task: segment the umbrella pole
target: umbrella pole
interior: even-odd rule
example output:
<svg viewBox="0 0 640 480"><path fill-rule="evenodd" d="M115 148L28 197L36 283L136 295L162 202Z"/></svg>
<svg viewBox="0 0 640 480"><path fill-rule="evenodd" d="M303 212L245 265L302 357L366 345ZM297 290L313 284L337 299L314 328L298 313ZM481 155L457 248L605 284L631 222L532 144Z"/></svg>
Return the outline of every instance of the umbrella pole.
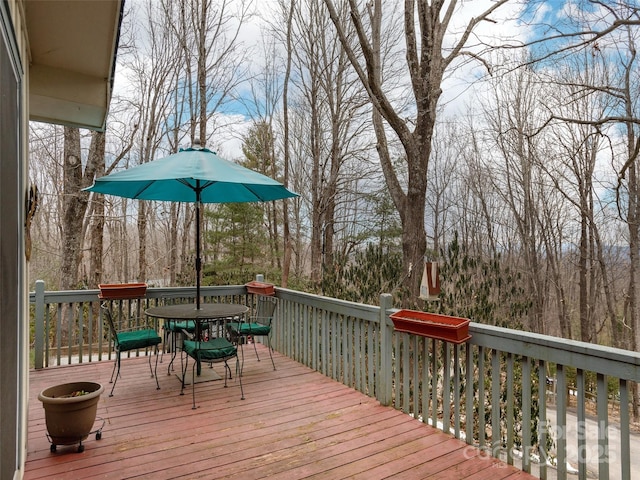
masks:
<svg viewBox="0 0 640 480"><path fill-rule="evenodd" d="M200 310L200 298L201 276L201 267L200 244L200 215L201 197L200 184L199 179L196 183L196 309Z"/></svg>

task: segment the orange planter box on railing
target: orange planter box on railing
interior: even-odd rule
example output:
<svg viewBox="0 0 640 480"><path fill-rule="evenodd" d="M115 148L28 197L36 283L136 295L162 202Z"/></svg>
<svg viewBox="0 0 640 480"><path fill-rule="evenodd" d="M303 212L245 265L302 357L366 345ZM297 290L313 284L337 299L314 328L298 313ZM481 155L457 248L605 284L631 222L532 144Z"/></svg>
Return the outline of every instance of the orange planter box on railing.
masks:
<svg viewBox="0 0 640 480"><path fill-rule="evenodd" d="M396 331L409 333L441 340L458 344L463 343L471 338L468 331L470 320L463 318L418 311L403 309L389 316L393 322Z"/></svg>
<svg viewBox="0 0 640 480"><path fill-rule="evenodd" d="M251 293L265 295L275 295L275 286L272 284L255 281L253 281L245 284L248 293Z"/></svg>
<svg viewBox="0 0 640 480"><path fill-rule="evenodd" d="M147 283L127 283L125 284L99 284L100 292L98 296L101 299L109 299L113 300L122 299L128 299L141 298L145 296L147 288Z"/></svg>

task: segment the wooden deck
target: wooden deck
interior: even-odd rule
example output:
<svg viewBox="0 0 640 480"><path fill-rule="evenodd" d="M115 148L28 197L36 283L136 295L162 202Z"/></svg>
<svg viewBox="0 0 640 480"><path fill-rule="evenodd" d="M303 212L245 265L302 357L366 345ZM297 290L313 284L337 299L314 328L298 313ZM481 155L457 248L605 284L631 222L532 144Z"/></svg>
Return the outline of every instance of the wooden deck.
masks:
<svg viewBox="0 0 640 480"><path fill-rule="evenodd" d="M146 358L123 359L122 374L112 398L108 396L112 361L53 368L30 372L28 451L25 479L145 478L162 479L180 478L295 479L309 478L334 479L348 478L370 480L386 478L409 479L522 479L535 478L483 454L479 451L390 407L383 407L376 401L278 354L274 357L278 370L274 372L265 348L258 363L252 350L244 349L247 355L243 379L246 400L241 400L239 386L235 377L226 389L220 380L195 385L198 409L192 411L190 386L181 397L179 379L167 375L167 355L158 367L161 390L156 390L155 381L150 377ZM106 420L100 441L93 434L84 442L85 452L77 453L77 446L59 446L56 453L50 452L42 405L37 398L38 392L50 386L77 380L98 381L106 387L98 405L98 415Z"/></svg>

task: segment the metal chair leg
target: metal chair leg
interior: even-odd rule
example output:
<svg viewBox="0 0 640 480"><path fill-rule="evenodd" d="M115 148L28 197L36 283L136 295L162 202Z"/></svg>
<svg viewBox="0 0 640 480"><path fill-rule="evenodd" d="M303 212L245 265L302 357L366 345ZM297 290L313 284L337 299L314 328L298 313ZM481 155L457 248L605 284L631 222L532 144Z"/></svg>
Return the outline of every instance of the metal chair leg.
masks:
<svg viewBox="0 0 640 480"><path fill-rule="evenodd" d="M240 368L237 372L238 375L241 376L243 371L244 363L244 359L243 344L242 337L239 343L238 341L240 348L242 360L240 364Z"/></svg>
<svg viewBox="0 0 640 480"><path fill-rule="evenodd" d="M257 349L255 337L253 335L252 337L252 342L254 346L254 350L258 361L260 361L260 360Z"/></svg>
<svg viewBox="0 0 640 480"><path fill-rule="evenodd" d="M153 372L152 376L155 377L157 386L157 390L160 390L159 379L158 381L157 370L158 363L159 357L158 359L159 355L158 347L156 344L155 349L155 353L156 359L155 368ZM151 356L149 359L150 362L151 358Z"/></svg>
<svg viewBox="0 0 640 480"><path fill-rule="evenodd" d="M270 335L267 335L269 353L270 357L273 367L274 370L276 370L275 362L274 362L272 354L271 340ZM253 337L253 342L254 348L258 361L260 361L260 359L258 353L256 344L255 337Z"/></svg>
<svg viewBox="0 0 640 480"><path fill-rule="evenodd" d="M116 359L116 363L114 366L114 371L112 371L112 375L111 378L110 383L113 383L111 391L108 397L112 397L119 375L120 377L121 357L120 352L118 352L117 355ZM116 370L116 365L117 367L117 371L115 377L115 381L113 375Z"/></svg>
<svg viewBox="0 0 640 480"><path fill-rule="evenodd" d="M197 409L195 401L195 375L196 367L198 363L197 360L192 368L192 398L193 402L192 406L192 410L196 410Z"/></svg>
<svg viewBox="0 0 640 480"><path fill-rule="evenodd" d="M243 390L242 381L242 374L237 376L237 377L239 381L241 390L241 400L243 400L245 399ZM239 359L236 354L236 368L238 368L239 363ZM242 373L242 371L240 372ZM226 362L225 363L226 365Z"/></svg>
<svg viewBox="0 0 640 480"><path fill-rule="evenodd" d="M174 367L174 363L177 353L177 336L180 335L176 332L171 332L172 341L171 344L171 349L172 357L167 369L167 376L171 375L171 371L176 369Z"/></svg>
<svg viewBox="0 0 640 480"><path fill-rule="evenodd" d="M114 378L114 374L115 374L118 363L117 358L116 356L116 361L115 359L114 364L110 380L109 379L109 383L113 383Z"/></svg>
<svg viewBox="0 0 640 480"><path fill-rule="evenodd" d="M185 361L182 360L182 356L181 354L182 374L182 382L180 395L184 395L185 380L187 367L188 363L188 355Z"/></svg>
<svg viewBox="0 0 640 480"><path fill-rule="evenodd" d="M268 349L269 353L272 363L274 371L276 370L276 368L275 363L273 359L272 352L273 349L271 345L271 340L270 335L267 336L268 342Z"/></svg>

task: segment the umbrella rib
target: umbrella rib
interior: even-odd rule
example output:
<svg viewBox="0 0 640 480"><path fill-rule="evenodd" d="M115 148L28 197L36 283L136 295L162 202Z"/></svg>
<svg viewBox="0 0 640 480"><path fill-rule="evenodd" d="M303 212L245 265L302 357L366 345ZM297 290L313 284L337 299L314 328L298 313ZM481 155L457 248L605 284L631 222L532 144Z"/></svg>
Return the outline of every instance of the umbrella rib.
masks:
<svg viewBox="0 0 640 480"><path fill-rule="evenodd" d="M144 186L144 187L138 190L132 198L135 199L139 199L140 194L141 195L151 186L153 182L147 182Z"/></svg>
<svg viewBox="0 0 640 480"><path fill-rule="evenodd" d="M202 185L198 188L189 183L188 179L182 178L180 178L176 180L178 181L189 188L196 192L199 190L202 191L217 182L214 181L207 181Z"/></svg>
<svg viewBox="0 0 640 480"><path fill-rule="evenodd" d="M263 201L260 196L252 187L252 186L247 184L245 187L251 194L255 196L255 198L259 201Z"/></svg>

